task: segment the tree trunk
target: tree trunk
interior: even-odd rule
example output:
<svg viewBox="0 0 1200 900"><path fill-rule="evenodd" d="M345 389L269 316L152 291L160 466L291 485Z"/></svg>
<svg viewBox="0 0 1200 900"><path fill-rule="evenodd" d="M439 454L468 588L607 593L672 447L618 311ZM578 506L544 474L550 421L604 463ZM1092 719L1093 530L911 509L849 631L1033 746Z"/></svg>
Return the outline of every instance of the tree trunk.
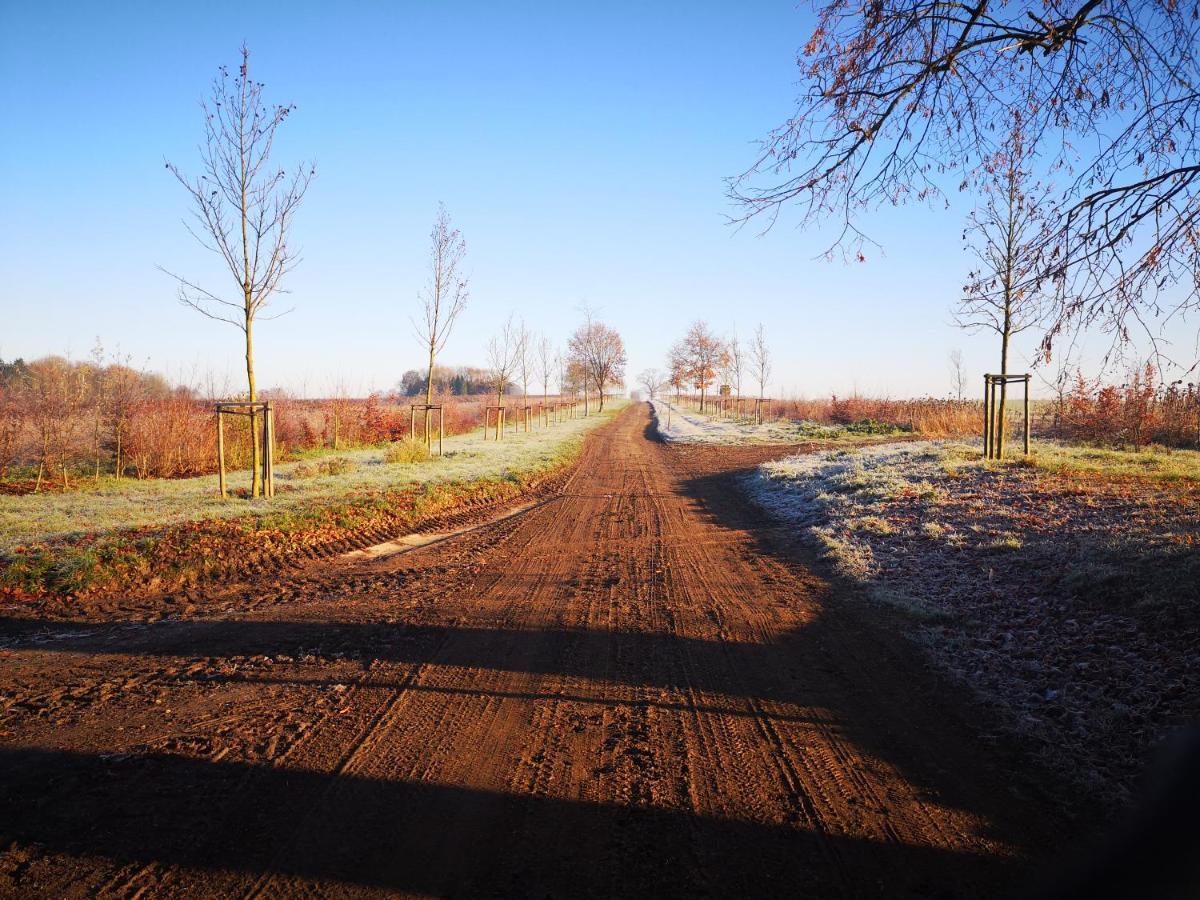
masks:
<svg viewBox="0 0 1200 900"><path fill-rule="evenodd" d="M436 331L431 331L426 389L425 393L424 430L427 449L431 447L430 426L430 412L429 407L432 403L432 378L436 353Z"/></svg>
<svg viewBox="0 0 1200 900"><path fill-rule="evenodd" d="M1005 446L1006 428L1006 403L1007 381L1003 380L1000 386L996 445L997 449L997 458L1003 459ZM1007 364L1010 334L1007 330L1002 333L1001 376L1007 376Z"/></svg>
<svg viewBox="0 0 1200 900"><path fill-rule="evenodd" d="M261 497L263 487L260 468L261 460L261 448L257 436L257 414L252 406L249 417L250 427L252 477L251 498ZM247 314L245 333L246 337L246 365L248 381L249 401L253 404L257 398L253 356L252 333L252 318ZM247 290L246 303L249 311L250 298Z"/></svg>
<svg viewBox="0 0 1200 900"><path fill-rule="evenodd" d="M502 403L504 384L503 380L499 380L497 392L496 427L496 441L501 440L503 436L502 417ZM485 411L485 439L486 437L486 409Z"/></svg>
<svg viewBox="0 0 1200 900"><path fill-rule="evenodd" d="M94 421L94 441L95 461L94 480L97 485L100 479L101 461L101 443L100 438L101 428L99 411Z"/></svg>
<svg viewBox="0 0 1200 900"><path fill-rule="evenodd" d="M40 491L45 471L48 452L49 438L48 430L42 429L42 446L39 461L38 471L34 491L36 493Z"/></svg>

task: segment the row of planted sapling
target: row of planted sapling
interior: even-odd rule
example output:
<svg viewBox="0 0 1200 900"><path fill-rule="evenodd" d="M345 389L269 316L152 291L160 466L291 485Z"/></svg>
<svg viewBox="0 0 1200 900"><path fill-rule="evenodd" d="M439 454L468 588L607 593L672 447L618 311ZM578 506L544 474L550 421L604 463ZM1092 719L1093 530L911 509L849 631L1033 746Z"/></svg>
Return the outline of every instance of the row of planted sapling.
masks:
<svg viewBox="0 0 1200 900"><path fill-rule="evenodd" d="M227 497L225 465L225 421L230 416L247 419L251 437L251 498L272 496L274 450L271 403L259 399L255 364L254 325L262 318L298 261L289 238L294 219L315 174L315 167L304 164L289 175L271 160L279 128L295 108L291 105L275 106L264 101L263 85L250 77L249 52L243 47L241 65L233 72L222 67L202 105L205 136L200 148L200 175L188 176L172 162L166 166L188 193L194 222L189 229L202 246L218 255L228 272L234 300L217 284L204 284L163 269L176 281L179 300L208 318L234 325L243 334L247 384L245 396L215 403L218 450L218 490ZM496 439L504 436L505 398L521 382L521 405L511 422L529 430L537 419L546 427L581 410L587 415L592 400L602 410L605 389L622 382L625 362L624 346L615 331L594 320L589 310L585 324L572 336L568 353L556 353L546 337L537 340L511 316L488 346L497 401L484 412L484 427L494 417ZM428 451L443 452L445 406L433 394L435 366L468 302L469 280L462 268L467 245L441 205L431 233L428 282L420 293L421 315L412 324L428 364L423 400L410 405L409 440L423 440ZM542 403L530 404L528 388L536 364L542 377ZM560 400L549 401L552 375L558 374Z"/></svg>
<svg viewBox="0 0 1200 900"><path fill-rule="evenodd" d="M603 411L606 396L623 384L627 356L622 338L615 330L596 319L590 309L584 308L585 320L569 338L566 353L556 353L549 339L532 335L523 321L510 314L501 327L490 339L487 346L487 358L495 385L495 403L485 408L482 433L501 441L507 429L529 431L538 423L549 426L561 421ZM541 380L542 396L540 401L530 399L529 387L535 379ZM512 402L505 403L506 392L520 384L520 403L516 403L516 391L511 390ZM549 388L556 375L560 393L552 401Z"/></svg>

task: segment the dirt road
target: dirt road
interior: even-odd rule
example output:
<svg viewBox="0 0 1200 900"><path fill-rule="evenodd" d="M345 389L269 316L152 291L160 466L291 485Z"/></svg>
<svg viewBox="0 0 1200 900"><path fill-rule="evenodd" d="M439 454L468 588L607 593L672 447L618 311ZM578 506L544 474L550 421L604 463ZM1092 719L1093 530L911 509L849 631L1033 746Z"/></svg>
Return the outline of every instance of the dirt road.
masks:
<svg viewBox="0 0 1200 900"><path fill-rule="evenodd" d="M410 895L946 897L1001 894L1026 877L1056 828L1040 802L1006 773L1007 760L973 738L956 706L899 640L789 555L784 539L737 496L729 481L747 453L667 447L653 440L646 406L638 404L590 438L576 473L535 509L392 558L323 564L211 596L188 615L159 621L47 622L9 616L0 628L0 892L12 895Z"/></svg>

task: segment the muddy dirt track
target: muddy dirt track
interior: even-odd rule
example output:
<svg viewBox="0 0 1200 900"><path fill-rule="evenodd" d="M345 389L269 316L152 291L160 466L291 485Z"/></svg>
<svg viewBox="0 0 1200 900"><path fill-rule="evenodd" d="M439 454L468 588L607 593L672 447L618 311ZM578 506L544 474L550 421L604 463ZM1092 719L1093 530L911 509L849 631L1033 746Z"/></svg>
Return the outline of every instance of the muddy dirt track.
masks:
<svg viewBox="0 0 1200 900"><path fill-rule="evenodd" d="M962 706L939 687L897 636L852 602L842 602L787 549L787 539L736 496L729 474L767 452L668 447L655 442L644 403L591 436L577 471L529 512L383 560L330 561L216 593L186 618L51 622L8 616L0 626L0 850L0 893L24 896L380 895L946 897L1008 894L1062 838L1062 827L997 749L974 738Z"/></svg>

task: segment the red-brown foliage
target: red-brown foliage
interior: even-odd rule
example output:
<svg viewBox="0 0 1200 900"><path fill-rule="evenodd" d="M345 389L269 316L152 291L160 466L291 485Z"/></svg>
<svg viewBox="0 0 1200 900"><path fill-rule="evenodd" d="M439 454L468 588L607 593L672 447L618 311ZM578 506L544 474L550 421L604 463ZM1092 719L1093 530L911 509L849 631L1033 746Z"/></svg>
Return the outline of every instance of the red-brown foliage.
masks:
<svg viewBox="0 0 1200 900"><path fill-rule="evenodd" d="M938 436L964 436L976 433L980 429L981 407L977 402L935 398L922 398L907 400L865 397L855 394L847 396L833 395L829 398L781 400L772 404L773 415L783 418L846 425L867 422L876 422L902 429Z"/></svg>
<svg viewBox="0 0 1200 900"><path fill-rule="evenodd" d="M118 475L138 478L183 477L213 473L216 469L216 424L212 401L190 387L171 388L161 376L136 371L122 364L102 365L51 358L30 363L4 364L0 374L0 482L32 482L37 488L52 484L67 489L79 475ZM367 398L297 399L277 391L263 394L274 404L276 451L280 462L305 451L323 448L343 449L398 440L409 435L411 417L409 399L376 393ZM459 434L481 426L482 398L441 397L434 400L444 404L445 434ZM226 464L234 469L250 465L249 420L229 417L225 430ZM418 438L424 433L424 416L419 411L415 419Z"/></svg>
<svg viewBox="0 0 1200 900"><path fill-rule="evenodd" d="M1157 372L1149 362L1142 368L1131 371L1125 382L1119 385L1103 385L1097 380L1089 380L1079 374L1067 395L1058 429L1063 438L1079 442L1140 449L1150 443L1176 447L1200 447L1200 386L1193 384L1156 385Z"/></svg>

